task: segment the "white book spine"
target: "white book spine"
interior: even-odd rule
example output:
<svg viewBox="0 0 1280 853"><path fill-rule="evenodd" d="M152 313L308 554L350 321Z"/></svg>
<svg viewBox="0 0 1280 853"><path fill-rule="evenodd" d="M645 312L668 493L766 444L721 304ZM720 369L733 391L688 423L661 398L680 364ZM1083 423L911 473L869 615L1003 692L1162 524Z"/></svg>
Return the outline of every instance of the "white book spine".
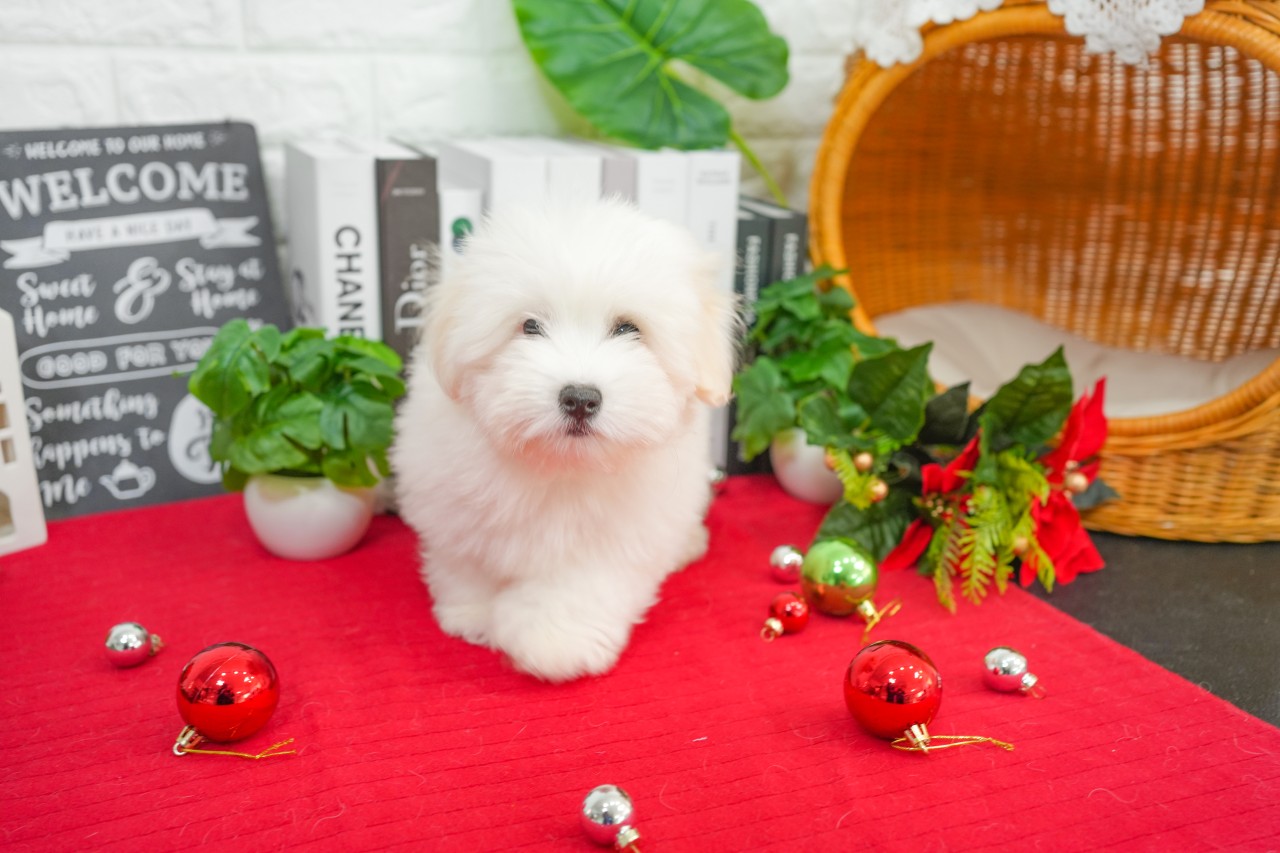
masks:
<svg viewBox="0 0 1280 853"><path fill-rule="evenodd" d="M465 239L478 224L483 214L482 193L478 187L441 183L438 188L440 223L440 253L441 275L447 275L461 255Z"/></svg>
<svg viewBox="0 0 1280 853"><path fill-rule="evenodd" d="M603 177L603 195L617 195L629 200L642 212L678 225L687 226L687 218L689 170L687 156L681 152L667 151L615 150L605 159Z"/></svg>
<svg viewBox="0 0 1280 853"><path fill-rule="evenodd" d="M736 256L737 216L740 174L740 160L737 151L694 151L687 154L688 174L687 225L700 243L720 258L716 284L727 293L733 293ZM723 470L727 468L730 424L728 406L712 411L711 428L711 456L713 465Z"/></svg>
<svg viewBox="0 0 1280 853"><path fill-rule="evenodd" d="M740 155L734 151L694 151L688 153L689 173L689 187L687 224L699 242L721 258L718 283L725 291L732 292L736 257L737 215L740 175Z"/></svg>
<svg viewBox="0 0 1280 853"><path fill-rule="evenodd" d="M322 321L319 290L320 264L318 205L318 190L315 158L301 147L290 144L285 147L285 198L289 268L287 289L293 323L298 326L320 326Z"/></svg>
<svg viewBox="0 0 1280 853"><path fill-rule="evenodd" d="M591 146L561 140L549 139L541 141L548 155L547 184L548 198L554 202L573 204L595 202L603 196L603 158L600 152Z"/></svg>
<svg viewBox="0 0 1280 853"><path fill-rule="evenodd" d="M372 155L335 143L313 143L292 148L287 156L310 160L310 168L294 170L288 159L291 266L296 287L305 293L304 302L310 309L309 322L324 327L330 335L352 335L377 340L381 338L381 319L375 167ZM313 213L309 215L300 208L311 201Z"/></svg>
<svg viewBox="0 0 1280 853"><path fill-rule="evenodd" d="M445 180L482 189L484 212L511 206L537 207L545 204L547 196L547 156L522 149L518 146L505 144L503 140L496 138L485 140L458 141L441 144L439 153L441 173Z"/></svg>

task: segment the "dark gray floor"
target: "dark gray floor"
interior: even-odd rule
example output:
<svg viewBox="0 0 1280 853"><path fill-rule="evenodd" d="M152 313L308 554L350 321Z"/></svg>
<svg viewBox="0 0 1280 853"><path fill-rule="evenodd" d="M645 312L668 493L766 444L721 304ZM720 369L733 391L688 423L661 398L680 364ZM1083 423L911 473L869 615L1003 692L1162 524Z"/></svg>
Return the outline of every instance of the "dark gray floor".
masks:
<svg viewBox="0 0 1280 853"><path fill-rule="evenodd" d="M1035 586L1037 595L1070 615L1259 718L1280 727L1280 543L1249 545L1182 543L1095 533L1092 538L1108 565L1101 571L1082 576L1049 594Z"/></svg>

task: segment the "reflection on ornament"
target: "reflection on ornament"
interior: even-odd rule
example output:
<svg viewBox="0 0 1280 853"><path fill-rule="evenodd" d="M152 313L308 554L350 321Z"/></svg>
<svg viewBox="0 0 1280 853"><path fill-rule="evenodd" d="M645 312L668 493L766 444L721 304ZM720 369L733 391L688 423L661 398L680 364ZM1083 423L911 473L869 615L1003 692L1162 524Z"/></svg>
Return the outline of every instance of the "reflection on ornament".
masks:
<svg viewBox="0 0 1280 853"><path fill-rule="evenodd" d="M875 559L857 543L849 539L837 538L818 542L812 545L804 558L801 571L801 584L805 597L813 608L827 615L844 616L858 613L866 623L863 635L864 643L869 633L881 620L895 614L901 607L901 601L894 600L882 610L878 610L872 601L878 582L878 571Z"/></svg>
<svg viewBox="0 0 1280 853"><path fill-rule="evenodd" d="M227 751L196 748L203 741L232 742L247 738L259 731L272 716L279 700L279 681L274 665L261 651L242 643L227 642L213 645L196 654L184 667L179 676L177 694L178 711L186 724L173 748L174 754L199 753L233 755L249 758L259 758L292 753L279 750L293 739L278 743L256 755Z"/></svg>
<svg viewBox="0 0 1280 853"><path fill-rule="evenodd" d="M809 606L801 596L794 592L784 592L774 598L770 605L770 616L765 622L760 635L767 641L771 641L782 634L796 633L804 629L809 620Z"/></svg>
<svg viewBox="0 0 1280 853"><path fill-rule="evenodd" d="M791 545L785 544L776 547L772 552L770 558L771 574L773 579L781 583L792 584L796 583L800 580L802 567L804 562L804 554Z"/></svg>
<svg viewBox="0 0 1280 853"><path fill-rule="evenodd" d="M108 661L118 668L127 668L139 665L157 654L163 646L163 642L158 635L151 634L141 624L134 622L125 622L113 626L108 633L105 643L105 653Z"/></svg>
<svg viewBox="0 0 1280 853"><path fill-rule="evenodd" d="M613 846L618 850L639 850L634 846L641 836L634 828L634 808L630 797L623 789L614 785L601 785L590 791L584 800L580 814L580 823L588 837L595 843L604 846Z"/></svg>
<svg viewBox="0 0 1280 853"><path fill-rule="evenodd" d="M1021 692L1036 698L1044 698L1045 692L1037 676L1029 672L1026 658L1018 651L1008 647L997 647L990 650L984 657L984 682L989 688L1002 692Z"/></svg>
<svg viewBox="0 0 1280 853"><path fill-rule="evenodd" d="M1011 751L1012 745L986 737L962 735L931 735L927 727L939 711L942 695L942 679L930 658L920 649L904 641L886 640L873 643L860 650L853 658L846 672L843 687L845 702L850 713L863 729L873 735L891 740L891 746L906 751L928 752L937 749L968 744L990 743Z"/></svg>

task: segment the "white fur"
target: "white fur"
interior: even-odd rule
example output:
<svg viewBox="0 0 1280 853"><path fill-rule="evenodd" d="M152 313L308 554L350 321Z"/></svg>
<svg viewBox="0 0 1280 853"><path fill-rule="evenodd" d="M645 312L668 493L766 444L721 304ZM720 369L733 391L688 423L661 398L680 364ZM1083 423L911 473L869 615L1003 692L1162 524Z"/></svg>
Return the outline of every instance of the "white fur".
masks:
<svg viewBox="0 0 1280 853"><path fill-rule="evenodd" d="M721 405L728 400L733 371L735 319L733 298L715 288L716 259L700 249L687 231L643 215L617 201L566 209L502 212L474 234L454 272L434 289L425 335L411 358L408 393L397 418L397 438L391 452L400 514L422 537L425 579L431 588L436 618L445 632L505 652L520 670L557 682L612 668L668 574L705 553L706 533L702 520L709 498L708 404ZM595 385L604 398L589 435L572 436L558 402L561 387L573 384ZM623 319L639 326L640 336L610 334ZM538 320L546 336L525 335L525 320Z"/></svg>

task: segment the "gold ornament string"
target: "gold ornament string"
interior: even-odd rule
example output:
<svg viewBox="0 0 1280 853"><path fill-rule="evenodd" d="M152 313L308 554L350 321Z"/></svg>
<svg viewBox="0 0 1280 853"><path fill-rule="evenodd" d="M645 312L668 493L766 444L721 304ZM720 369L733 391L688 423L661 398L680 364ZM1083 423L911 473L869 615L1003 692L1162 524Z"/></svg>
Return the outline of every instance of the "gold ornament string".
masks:
<svg viewBox="0 0 1280 853"><path fill-rule="evenodd" d="M200 743L205 739L191 726L186 726L180 733L173 747L174 754L181 756L189 753L232 756L255 760L283 755L296 754L296 750L280 750L294 741L293 737L277 743L257 754L252 754L227 750L218 750L195 748L192 744Z"/></svg>
<svg viewBox="0 0 1280 853"><path fill-rule="evenodd" d="M859 612L867 622L862 635L862 643L866 645L871 631L880 621L893 615L900 611L902 604L901 599L894 599L882 610L876 610L874 606L869 600L863 603L867 607L859 606Z"/></svg>
<svg viewBox="0 0 1280 853"><path fill-rule="evenodd" d="M891 742L891 746L902 751L910 751L926 753L937 750L960 746L987 743L997 746L1008 751L1014 750L1014 745L993 738L981 736L953 735L931 735L925 740L915 742L909 737L901 737ZM935 745L932 741L945 740L950 742Z"/></svg>

